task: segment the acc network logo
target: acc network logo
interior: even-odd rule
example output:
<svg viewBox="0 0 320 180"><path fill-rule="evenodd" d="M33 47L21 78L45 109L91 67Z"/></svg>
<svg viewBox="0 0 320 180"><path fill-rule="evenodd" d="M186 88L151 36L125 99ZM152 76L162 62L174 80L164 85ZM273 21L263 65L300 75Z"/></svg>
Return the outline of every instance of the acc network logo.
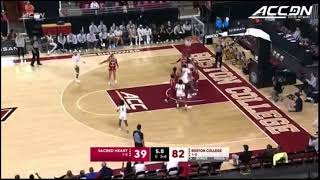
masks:
<svg viewBox="0 0 320 180"><path fill-rule="evenodd" d="M275 19L296 18L310 18L310 17L312 13L313 6L311 6L308 8L305 6L262 6L261 8L254 13L248 18L253 19L258 19L256 18L265 19L271 18Z"/></svg>

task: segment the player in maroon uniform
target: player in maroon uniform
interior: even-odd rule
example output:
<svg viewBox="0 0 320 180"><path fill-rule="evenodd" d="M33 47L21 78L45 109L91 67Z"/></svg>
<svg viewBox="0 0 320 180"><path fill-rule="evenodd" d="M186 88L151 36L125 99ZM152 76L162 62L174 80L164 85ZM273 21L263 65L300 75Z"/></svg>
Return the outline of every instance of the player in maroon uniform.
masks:
<svg viewBox="0 0 320 180"><path fill-rule="evenodd" d="M173 75L176 81L177 82L179 78L179 73L178 75L177 68L175 67L173 67L171 75Z"/></svg>
<svg viewBox="0 0 320 180"><path fill-rule="evenodd" d="M101 64L106 63L104 62L109 62L109 67L108 65L109 71L109 80L108 84L110 85L111 75L113 75L114 82L117 83L116 76L116 71L118 67L119 69L119 66L117 60L114 56L114 54L111 54L108 59L100 63Z"/></svg>
<svg viewBox="0 0 320 180"><path fill-rule="evenodd" d="M181 62L181 67L185 64L187 64L188 60L190 60L188 56L189 55L182 54L182 57L175 62L171 64L178 64L176 63Z"/></svg>
<svg viewBox="0 0 320 180"><path fill-rule="evenodd" d="M166 94L165 102L168 102L170 95L172 96L176 96L175 95L176 92L175 87L177 80L174 74L171 74L170 81L170 89L169 94Z"/></svg>
<svg viewBox="0 0 320 180"><path fill-rule="evenodd" d="M198 91L199 74L197 67L196 66L192 68L191 69L192 75L191 84L192 90L195 92L191 95L196 95Z"/></svg>

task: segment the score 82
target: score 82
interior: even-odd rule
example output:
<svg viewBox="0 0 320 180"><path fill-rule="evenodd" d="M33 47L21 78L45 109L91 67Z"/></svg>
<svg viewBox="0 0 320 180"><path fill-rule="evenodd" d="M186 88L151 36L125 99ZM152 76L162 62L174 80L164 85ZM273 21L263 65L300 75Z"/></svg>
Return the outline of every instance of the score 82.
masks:
<svg viewBox="0 0 320 180"><path fill-rule="evenodd" d="M170 148L170 152L169 157L170 155L170 160L174 160L182 162L187 162L189 159L189 148Z"/></svg>
<svg viewBox="0 0 320 180"><path fill-rule="evenodd" d="M179 150L173 150L172 153L172 157L174 158L178 158L176 157L180 158L184 158L184 155L185 151L181 149Z"/></svg>
<svg viewBox="0 0 320 180"><path fill-rule="evenodd" d="M150 155L149 148L133 148L133 155L132 153L133 157L132 156L131 161L150 161Z"/></svg>

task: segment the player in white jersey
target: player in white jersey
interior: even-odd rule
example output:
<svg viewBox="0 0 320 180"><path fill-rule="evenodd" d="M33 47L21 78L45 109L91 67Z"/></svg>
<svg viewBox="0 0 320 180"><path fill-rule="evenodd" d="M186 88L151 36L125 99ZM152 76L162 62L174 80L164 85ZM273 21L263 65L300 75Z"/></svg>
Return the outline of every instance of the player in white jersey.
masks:
<svg viewBox="0 0 320 180"><path fill-rule="evenodd" d="M73 64L74 62L74 67L76 74L75 82L80 83L79 76L80 70L80 66L81 60L80 53L76 51L74 51L72 58ZM85 61L82 62L85 63Z"/></svg>
<svg viewBox="0 0 320 180"><path fill-rule="evenodd" d="M191 98L190 91L191 87L190 83L191 77L191 71L188 67L187 64L184 64L182 67L181 72L181 76L180 78L185 85L186 98Z"/></svg>
<svg viewBox="0 0 320 180"><path fill-rule="evenodd" d="M185 98L185 85L182 80L181 78L176 85L175 87L176 91L176 100L177 108L179 108L179 105L181 101L184 102L186 108L188 108Z"/></svg>
<svg viewBox="0 0 320 180"><path fill-rule="evenodd" d="M117 112L119 112L119 130L122 130L121 123L122 125L122 120L125 124L127 128L128 127L127 118L127 108L124 102L124 100L120 100L119 106L117 108ZM130 133L128 132L130 131L126 130L127 133Z"/></svg>

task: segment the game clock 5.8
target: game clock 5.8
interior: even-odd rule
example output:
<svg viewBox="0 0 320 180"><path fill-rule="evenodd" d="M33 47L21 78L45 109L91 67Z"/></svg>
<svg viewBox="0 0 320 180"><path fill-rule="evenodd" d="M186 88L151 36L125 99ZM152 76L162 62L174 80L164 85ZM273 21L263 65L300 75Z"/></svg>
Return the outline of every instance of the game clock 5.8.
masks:
<svg viewBox="0 0 320 180"><path fill-rule="evenodd" d="M169 161L169 147L151 147L150 149L151 157L151 161Z"/></svg>

